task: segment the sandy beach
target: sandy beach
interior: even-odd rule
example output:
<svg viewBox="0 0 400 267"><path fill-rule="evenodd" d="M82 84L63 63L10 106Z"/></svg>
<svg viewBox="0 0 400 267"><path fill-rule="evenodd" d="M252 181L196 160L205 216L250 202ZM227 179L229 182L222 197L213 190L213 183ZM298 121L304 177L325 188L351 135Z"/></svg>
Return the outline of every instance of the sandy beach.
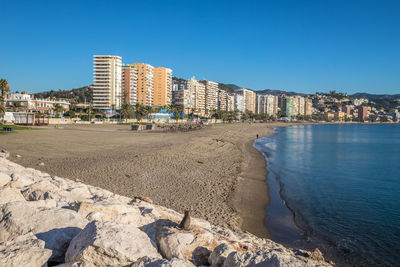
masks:
<svg viewBox="0 0 400 267"><path fill-rule="evenodd" d="M149 197L156 203L180 211L191 209L194 216L206 219L214 224L247 231L262 237L269 237L269 232L264 225L265 209L268 202L266 179L265 159L253 146L257 133L260 138L274 133L272 127L286 125L278 123L258 124L237 124L213 125L204 129L188 132L169 132L165 133L147 132L132 132L128 125L71 125L43 128L39 130L20 131L10 134L0 136L0 146L11 153L10 159L24 166L39 169L54 175L65 177L103 188L128 197L141 196Z"/></svg>

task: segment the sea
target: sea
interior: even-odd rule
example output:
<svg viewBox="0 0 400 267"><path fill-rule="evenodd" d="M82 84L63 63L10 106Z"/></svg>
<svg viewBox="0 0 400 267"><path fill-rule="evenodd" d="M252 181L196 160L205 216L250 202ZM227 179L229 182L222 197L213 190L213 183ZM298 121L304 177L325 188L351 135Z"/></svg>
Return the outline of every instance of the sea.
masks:
<svg viewBox="0 0 400 267"><path fill-rule="evenodd" d="M275 128L276 134L255 141L254 146L266 157L268 173L267 179L270 201L266 209L265 224L271 233L271 239L292 247L320 248L327 256L343 266L400 266L400 125L390 124L328 124L326 125L307 125Z"/></svg>

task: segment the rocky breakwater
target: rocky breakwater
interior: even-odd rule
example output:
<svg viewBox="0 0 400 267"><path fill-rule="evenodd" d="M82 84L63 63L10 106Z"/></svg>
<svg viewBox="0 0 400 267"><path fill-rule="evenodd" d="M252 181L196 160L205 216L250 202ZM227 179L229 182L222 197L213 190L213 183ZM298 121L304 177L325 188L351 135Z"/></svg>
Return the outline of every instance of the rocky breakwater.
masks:
<svg viewBox="0 0 400 267"><path fill-rule="evenodd" d="M266 239L261 239L251 234L235 232L211 225L206 221L191 217L189 229L185 230L177 227L183 216L175 211L153 204L150 199L140 197L132 199L112 193L106 190L50 175L31 168L25 168L4 158L0 158L0 266L128 266L301 266L330 266L323 258L319 251L309 252L301 250L292 250Z"/></svg>

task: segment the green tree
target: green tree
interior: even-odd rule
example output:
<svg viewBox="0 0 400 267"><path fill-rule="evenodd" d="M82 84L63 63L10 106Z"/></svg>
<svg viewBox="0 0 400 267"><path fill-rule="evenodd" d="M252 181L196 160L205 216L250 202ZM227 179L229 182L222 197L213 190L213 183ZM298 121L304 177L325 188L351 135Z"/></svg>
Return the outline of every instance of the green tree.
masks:
<svg viewBox="0 0 400 267"><path fill-rule="evenodd" d="M10 87L7 80L5 79L0 79L0 88L1 92L2 102L4 102L6 97L6 93L10 91Z"/></svg>
<svg viewBox="0 0 400 267"><path fill-rule="evenodd" d="M121 109L121 113L122 117L126 120L127 123L127 119L131 117L134 113L134 109L133 109L132 105L131 105L127 103L123 103L125 104L122 104Z"/></svg>
<svg viewBox="0 0 400 267"><path fill-rule="evenodd" d="M57 117L60 117L60 114L62 114L64 110L63 106L59 104L55 104L53 108L53 110L56 114Z"/></svg>

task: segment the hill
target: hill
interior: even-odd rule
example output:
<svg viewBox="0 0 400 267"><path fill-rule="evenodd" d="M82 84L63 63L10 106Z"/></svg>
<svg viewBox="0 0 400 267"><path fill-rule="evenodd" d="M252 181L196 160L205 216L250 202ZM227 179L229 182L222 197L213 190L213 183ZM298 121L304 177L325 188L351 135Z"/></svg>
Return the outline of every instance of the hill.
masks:
<svg viewBox="0 0 400 267"><path fill-rule="evenodd" d="M91 102L93 98L93 89L89 86L83 86L85 87L70 89L72 90L61 90L55 91L53 90L34 94L36 98L60 98L69 100L72 104L87 102Z"/></svg>

